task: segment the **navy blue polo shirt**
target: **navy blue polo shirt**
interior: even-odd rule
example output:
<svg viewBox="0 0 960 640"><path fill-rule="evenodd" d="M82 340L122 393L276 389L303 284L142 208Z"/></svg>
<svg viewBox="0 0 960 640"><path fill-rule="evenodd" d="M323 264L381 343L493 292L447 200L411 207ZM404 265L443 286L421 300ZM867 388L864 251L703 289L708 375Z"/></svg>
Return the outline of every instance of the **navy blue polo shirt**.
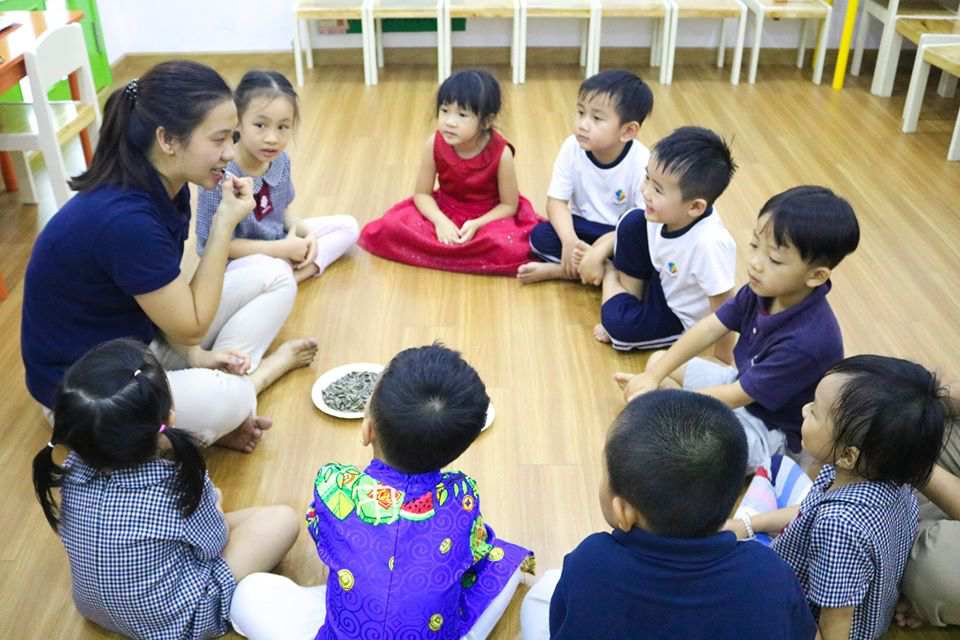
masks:
<svg viewBox="0 0 960 640"><path fill-rule="evenodd" d="M562 574L550 604L550 629L553 640L656 638L763 640L790 639L811 640L816 634L815 624L793 570L770 549L754 541L737 542L734 533L724 532L701 538L684 539L662 537L637 528L629 532L595 533L565 557Z"/></svg>
<svg viewBox="0 0 960 640"><path fill-rule="evenodd" d="M727 328L741 334L733 352L739 381L744 390L754 401L745 409L764 422L768 429L779 429L785 433L791 450L799 452L801 443L802 406L813 400L816 386L827 370L843 358L843 342L840 327L826 297L832 286L829 281L813 290L801 303L772 315L768 311L773 298L759 298L747 284L717 310L716 315Z"/></svg>
<svg viewBox="0 0 960 640"><path fill-rule="evenodd" d="M158 331L133 297L157 290L177 279L190 221L190 195L186 185L171 201L157 179L157 188L154 192L105 186L77 194L48 223L36 240L25 276L21 334L21 349L26 371L26 384L32 396L45 406L52 407L56 389L68 367L94 346L115 338L129 337L149 343Z"/></svg>

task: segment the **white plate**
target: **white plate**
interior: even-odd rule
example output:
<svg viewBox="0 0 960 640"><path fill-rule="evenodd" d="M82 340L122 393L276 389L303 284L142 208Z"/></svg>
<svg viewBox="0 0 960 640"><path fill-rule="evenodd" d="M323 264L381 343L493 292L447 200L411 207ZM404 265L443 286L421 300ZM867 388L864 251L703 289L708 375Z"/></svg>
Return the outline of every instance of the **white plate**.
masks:
<svg viewBox="0 0 960 640"><path fill-rule="evenodd" d="M376 363L352 363L333 368L321 375L315 382L312 388L311 395L314 405L323 412L338 418L349 419L359 419L363 417L365 411L351 412L341 411L331 408L324 402L322 393L328 386L347 374L355 372L373 372L379 374L383 371L384 366Z"/></svg>

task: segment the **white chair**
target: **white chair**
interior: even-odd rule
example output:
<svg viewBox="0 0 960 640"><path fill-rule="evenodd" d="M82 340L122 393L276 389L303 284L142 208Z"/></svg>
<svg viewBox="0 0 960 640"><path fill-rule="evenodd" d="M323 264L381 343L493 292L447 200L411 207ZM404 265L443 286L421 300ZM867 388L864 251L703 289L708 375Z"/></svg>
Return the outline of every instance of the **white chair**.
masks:
<svg viewBox="0 0 960 640"><path fill-rule="evenodd" d="M739 0L674 0L666 67L666 84L672 83L678 32L677 34L678 18L694 18L698 19L711 18L720 20L717 60L717 68L723 68L726 50L727 18L737 19L737 30L730 79L731 84L737 85L739 81L748 15L747 5Z"/></svg>
<svg viewBox="0 0 960 640"><path fill-rule="evenodd" d="M482 18L491 18L510 19L512 23L511 56L512 80L515 84L520 83L520 73L518 61L519 54L520 0L446 0L446 6L445 37L447 49L445 53L446 68L444 72L444 79L452 73L452 29L451 22L453 18L465 18L470 20Z"/></svg>
<svg viewBox="0 0 960 640"><path fill-rule="evenodd" d="M378 69L384 67L382 20L386 18L431 18L437 20L437 38L438 82L442 82L448 74L449 64L445 58L449 49L449 22L445 0L365 0L364 9L364 31L372 36L364 40L366 51L365 59L372 79L371 84L378 84Z"/></svg>
<svg viewBox="0 0 960 640"><path fill-rule="evenodd" d="M653 31L650 52L650 66L660 66L660 84L667 84L668 61L670 49L670 30L673 7L671 0L600 0L600 7L594 28L597 38L591 45L596 49L592 56L595 74L599 65L600 49L601 20L610 18L623 19L651 19L653 23Z"/></svg>
<svg viewBox="0 0 960 640"><path fill-rule="evenodd" d="M585 68L585 76L589 77L597 72L598 68L597 54L599 38L599 26L600 0L520 0L519 50L518 61L520 83L525 82L527 39L527 24L529 18L575 18L581 20L580 65Z"/></svg>
<svg viewBox="0 0 960 640"><path fill-rule="evenodd" d="M755 83L762 37L763 22L766 18L779 19L798 19L802 21L802 28L798 45L797 68L803 68L804 56L810 29L815 24L820 23L813 65L813 81L816 85L821 83L826 47L826 41L830 30L831 6L822 0L789 0L785 2L779 2L775 0L744 0L754 17L754 38L751 50L751 60L748 80L750 84Z"/></svg>
<svg viewBox="0 0 960 640"><path fill-rule="evenodd" d="M940 88L949 87L948 91L956 87L956 77L960 75L960 34L926 34L921 36L903 112L902 131L907 133L916 132L919 115L931 65L940 68L942 72ZM946 159L953 161L960 160L960 111L957 118ZM943 82L946 77L952 78L953 82Z"/></svg>
<svg viewBox="0 0 960 640"><path fill-rule="evenodd" d="M860 73L867 34L871 25L871 16L880 21L883 27L874 74L871 84L871 93L880 96L891 96L902 42L902 38L898 35L896 27L899 20L919 18L953 20L958 19L957 10L952 11L931 0L887 0L886 4L876 0L864 0L860 14L860 22L855 43L854 56L851 67L851 74L856 76Z"/></svg>
<svg viewBox="0 0 960 640"><path fill-rule="evenodd" d="M295 22L293 43L295 62L296 79L299 87L304 87L303 58L305 54L308 69L313 69L314 65L312 45L310 38L310 20L346 20L353 19L363 21L363 9L365 0L297 0L294 10ZM367 40L371 34L364 30L362 34L363 42L365 84L372 84L369 65Z"/></svg>
<svg viewBox="0 0 960 640"><path fill-rule="evenodd" d="M26 153L31 150L41 150L51 183L57 208L61 208L72 195L67 182L68 178L60 146L84 130L88 132L92 144L96 146L101 120L101 116L81 25L70 24L48 32L41 37L32 51L25 52L24 59L33 103L0 104L0 149L12 152L21 188L21 199L25 202L34 203L38 202L35 184ZM54 85L76 71L80 95L78 101L50 102L47 93Z"/></svg>

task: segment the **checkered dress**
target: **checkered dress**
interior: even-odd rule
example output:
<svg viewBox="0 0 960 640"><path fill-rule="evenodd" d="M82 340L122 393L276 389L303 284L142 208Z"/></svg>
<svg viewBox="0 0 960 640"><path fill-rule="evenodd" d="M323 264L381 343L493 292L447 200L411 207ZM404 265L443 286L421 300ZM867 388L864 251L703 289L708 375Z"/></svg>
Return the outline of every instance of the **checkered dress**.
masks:
<svg viewBox="0 0 960 640"><path fill-rule="evenodd" d="M264 175L253 177L253 194L259 194L265 182L269 189L269 199L273 210L258 221L253 211L238 224L234 232L234 238L240 238L256 240L279 240L286 236L285 219L285 212L295 197L295 190L292 180L290 159L286 153L282 151L271 163ZM202 255L211 230L213 219L222 199L222 188L218 186L212 190L198 188L196 231L196 242L198 254ZM246 175L235 161L231 161L225 169L240 178Z"/></svg>
<svg viewBox="0 0 960 640"><path fill-rule="evenodd" d="M173 490L175 464L168 460L156 459L135 468L102 473L85 464L77 455L71 455L66 462L67 473L62 490L62 524L59 531L70 561L74 600L80 613L101 626L129 637L156 640L202 639L222 635L229 629L228 620L230 603L236 583L225 561L220 556L228 537L225 520L215 506L216 495L208 477L199 508L186 520L179 512Z"/></svg>
<svg viewBox="0 0 960 640"><path fill-rule="evenodd" d="M854 640L869 640L880 637L890 624L898 597L900 583L917 530L918 512L917 502L909 487L879 482L861 482L829 491L837 472L832 465L825 465L800 507L800 514L773 543L773 548L795 571L815 615L824 607L833 608L855 607L850 637Z"/></svg>

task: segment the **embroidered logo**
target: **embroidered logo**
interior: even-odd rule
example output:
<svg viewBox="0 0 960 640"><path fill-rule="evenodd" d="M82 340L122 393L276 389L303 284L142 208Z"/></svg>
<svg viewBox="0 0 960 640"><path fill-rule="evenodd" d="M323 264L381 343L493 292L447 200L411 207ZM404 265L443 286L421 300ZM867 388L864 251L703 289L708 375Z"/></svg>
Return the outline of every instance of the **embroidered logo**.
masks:
<svg viewBox="0 0 960 640"><path fill-rule="evenodd" d="M625 190L619 189L614 192L615 203L619 204L623 204L626 200L627 196Z"/></svg>
<svg viewBox="0 0 960 640"><path fill-rule="evenodd" d="M670 275L676 275L679 270L678 264L674 261L668 261L666 264L666 269Z"/></svg>

